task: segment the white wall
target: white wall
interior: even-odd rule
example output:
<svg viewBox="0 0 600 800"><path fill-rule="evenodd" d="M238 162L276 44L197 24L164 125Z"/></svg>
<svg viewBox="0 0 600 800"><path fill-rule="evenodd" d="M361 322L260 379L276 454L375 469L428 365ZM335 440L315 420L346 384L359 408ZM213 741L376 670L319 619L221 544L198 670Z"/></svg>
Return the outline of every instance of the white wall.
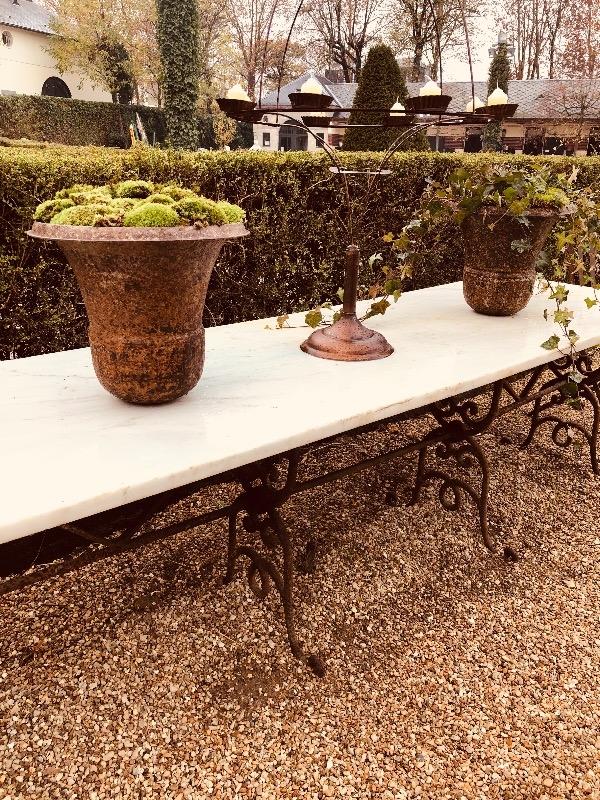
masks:
<svg viewBox="0 0 600 800"><path fill-rule="evenodd" d="M258 123L253 125L254 143L262 150L269 152L277 152L279 149L279 128L265 125ZM325 142L328 142L328 135L332 133L337 133L344 132L332 127L325 127L320 129L316 128L313 129L318 135L325 138ZM316 152L323 148L318 146L314 136L308 135L308 152ZM276 114L266 115L269 122L274 122L276 118ZM294 118L300 119L300 113L285 112ZM270 144L264 144L264 134L269 134ZM286 124L280 115L278 119L279 123Z"/></svg>
<svg viewBox="0 0 600 800"><path fill-rule="evenodd" d="M51 76L60 77L68 86L74 99L102 101L111 101L111 94L102 88L96 88L87 80L78 75L71 73L61 74L57 69L55 63L46 50L49 39L49 35L0 24L0 94L4 91L11 91L19 94L40 95L44 81ZM8 31L12 39L12 44L9 48L1 43L1 31Z"/></svg>

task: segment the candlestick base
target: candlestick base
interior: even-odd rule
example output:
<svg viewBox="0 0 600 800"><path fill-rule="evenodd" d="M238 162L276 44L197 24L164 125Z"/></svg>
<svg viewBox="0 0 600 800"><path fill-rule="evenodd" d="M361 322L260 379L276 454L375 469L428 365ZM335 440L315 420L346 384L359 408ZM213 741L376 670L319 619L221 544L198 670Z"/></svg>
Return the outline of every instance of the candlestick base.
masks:
<svg viewBox="0 0 600 800"><path fill-rule="evenodd" d="M300 346L305 353L320 358L339 361L362 361L382 359L391 355L395 350L381 334L366 327L359 321L354 313L343 314L333 325L316 330Z"/></svg>

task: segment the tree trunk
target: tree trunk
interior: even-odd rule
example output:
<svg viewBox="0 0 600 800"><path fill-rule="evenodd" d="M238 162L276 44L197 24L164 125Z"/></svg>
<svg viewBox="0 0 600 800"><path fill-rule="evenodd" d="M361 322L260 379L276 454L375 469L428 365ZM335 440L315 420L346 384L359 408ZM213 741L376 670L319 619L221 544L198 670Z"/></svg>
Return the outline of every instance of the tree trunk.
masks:
<svg viewBox="0 0 600 800"><path fill-rule="evenodd" d="M421 69L423 53L423 41L417 41L414 52L410 77L410 81L418 82L420 78Z"/></svg>

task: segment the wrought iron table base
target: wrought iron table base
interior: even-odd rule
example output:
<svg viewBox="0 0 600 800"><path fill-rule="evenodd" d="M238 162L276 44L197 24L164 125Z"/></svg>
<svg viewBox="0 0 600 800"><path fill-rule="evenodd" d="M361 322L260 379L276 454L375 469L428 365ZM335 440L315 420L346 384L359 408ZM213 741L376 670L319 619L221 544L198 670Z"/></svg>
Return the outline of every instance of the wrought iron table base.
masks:
<svg viewBox="0 0 600 800"><path fill-rule="evenodd" d="M592 423L589 429L581 422L564 419L557 414L568 398L564 390L571 365L567 358L535 369L528 374L494 382L486 396L484 389L427 406L416 413L404 414L251 464L211 478L59 528L84 540L88 549L72 558L0 581L0 595L51 577L55 577L98 560L221 519L228 519L228 541L225 584L233 580L238 561L248 561L247 578L252 593L263 601L273 586L280 598L291 653L322 677L326 668L317 654L306 654L296 631L294 616L294 580L296 571L312 572L315 546L310 540L299 564L290 528L284 522L280 509L291 496L414 454L418 455L415 487L407 504L415 505L425 485L439 482L438 497L443 508L451 512L461 509L465 498L470 498L477 507L481 534L486 548L495 553L496 545L489 529L488 510L490 467L479 437L488 431L500 417L524 407L531 424L521 447L529 447L540 427L553 424L552 441L562 448L573 442L573 431L579 432L589 446L592 471L598 475L598 441L600 430L600 367L593 368L590 355L579 355L576 365L582 377L579 386L581 402L592 409ZM315 448L320 448L350 435L367 434L377 428L418 416L429 416L437 423L421 440L413 441L362 459L348 466L301 479L299 475L301 465ZM240 482L242 491L231 504L163 527L145 529L153 518L182 500L212 485ZM254 544L239 543L240 529L256 538ZM505 546L504 557L511 561L518 560L514 549ZM515 389L519 377L524 385ZM483 409L480 398L487 397ZM283 467L283 482L279 477Z"/></svg>

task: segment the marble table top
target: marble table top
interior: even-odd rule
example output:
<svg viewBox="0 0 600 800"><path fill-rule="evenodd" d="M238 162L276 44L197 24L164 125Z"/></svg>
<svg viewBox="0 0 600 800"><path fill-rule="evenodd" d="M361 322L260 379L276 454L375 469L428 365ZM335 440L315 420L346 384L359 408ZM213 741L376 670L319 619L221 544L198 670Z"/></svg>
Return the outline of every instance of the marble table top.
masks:
<svg viewBox="0 0 600 800"><path fill-rule="evenodd" d="M465 305L460 282L407 293L383 316L368 321L394 345L394 355L379 361L356 363L333 362L305 355L298 347L310 332L304 327L270 331L263 320L207 329L205 372L195 390L168 406L144 407L125 404L104 391L94 376L89 348L0 362L0 542L14 539L168 490L300 446L449 397L555 359L558 354L539 347L556 329L542 318L543 309L549 302L536 295L526 309L511 319L479 316ZM576 311L574 327L581 336L580 350L600 344L600 314L583 306L587 290L573 286L569 306ZM292 317L289 322L300 326L304 315Z"/></svg>

